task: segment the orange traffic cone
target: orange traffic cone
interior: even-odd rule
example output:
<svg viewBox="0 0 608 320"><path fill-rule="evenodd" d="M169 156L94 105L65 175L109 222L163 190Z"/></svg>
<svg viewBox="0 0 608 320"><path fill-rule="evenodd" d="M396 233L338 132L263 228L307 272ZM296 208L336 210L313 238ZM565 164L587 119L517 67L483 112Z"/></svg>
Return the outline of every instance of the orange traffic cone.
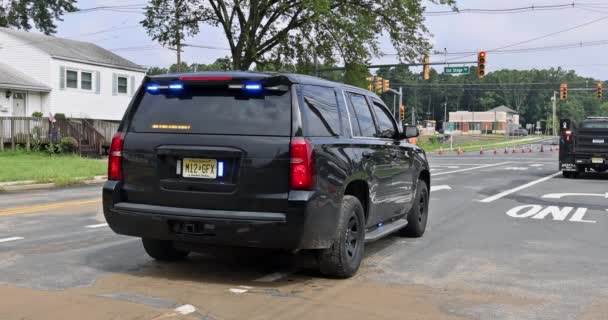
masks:
<svg viewBox="0 0 608 320"><path fill-rule="evenodd" d="M540 152L544 152L544 145L541 144L540 151Z"/></svg>
<svg viewBox="0 0 608 320"><path fill-rule="evenodd" d="M484 154L484 151L482 146L480 149L480 154Z"/></svg>
<svg viewBox="0 0 608 320"><path fill-rule="evenodd" d="M550 147L550 152L553 152L553 147Z"/></svg>
<svg viewBox="0 0 608 320"><path fill-rule="evenodd" d="M508 150L506 147L504 150L504 154L509 154Z"/></svg>
<svg viewBox="0 0 608 320"><path fill-rule="evenodd" d="M525 147L524 149L522 146L521 153L523 153L521 154L526 153Z"/></svg>
<svg viewBox="0 0 608 320"><path fill-rule="evenodd" d="M439 150L438 154L441 155L445 154L444 153L442 146Z"/></svg>
<svg viewBox="0 0 608 320"><path fill-rule="evenodd" d="M498 151L495 147L493 154L496 155L498 154Z"/></svg>
<svg viewBox="0 0 608 320"><path fill-rule="evenodd" d="M528 153L533 153L533 149L530 147L529 146Z"/></svg>
<svg viewBox="0 0 608 320"><path fill-rule="evenodd" d="M459 154L457 155L462 155L463 153L462 149L463 148L459 147L457 153Z"/></svg>
<svg viewBox="0 0 608 320"><path fill-rule="evenodd" d="M512 151L512 153L517 153L517 149L515 148L513 148Z"/></svg>

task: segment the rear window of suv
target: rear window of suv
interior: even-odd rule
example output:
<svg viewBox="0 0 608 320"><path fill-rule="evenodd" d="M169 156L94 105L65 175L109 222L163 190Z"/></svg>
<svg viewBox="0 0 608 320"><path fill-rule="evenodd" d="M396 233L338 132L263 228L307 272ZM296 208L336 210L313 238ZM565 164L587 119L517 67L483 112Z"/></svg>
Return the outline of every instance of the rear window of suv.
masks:
<svg viewBox="0 0 608 320"><path fill-rule="evenodd" d="M289 92L268 92L252 95L239 90L224 89L215 87L211 88L186 87L182 92L165 94L153 94L148 92L144 94L135 110L130 127L130 131L144 133L172 132L179 133L278 136L289 136L291 131L291 96Z"/></svg>
<svg viewBox="0 0 608 320"><path fill-rule="evenodd" d="M608 121L584 121L582 124L582 128L595 129L608 129Z"/></svg>
<svg viewBox="0 0 608 320"><path fill-rule="evenodd" d="M311 85L302 85L303 108L301 108L305 136L322 137L336 136L340 134L340 120L336 93L333 88Z"/></svg>

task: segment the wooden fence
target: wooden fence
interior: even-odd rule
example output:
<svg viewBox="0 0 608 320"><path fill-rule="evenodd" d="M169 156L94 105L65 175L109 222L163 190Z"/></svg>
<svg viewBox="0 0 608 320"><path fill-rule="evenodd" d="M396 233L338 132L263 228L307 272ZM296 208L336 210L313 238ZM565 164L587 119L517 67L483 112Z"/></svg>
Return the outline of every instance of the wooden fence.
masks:
<svg viewBox="0 0 608 320"><path fill-rule="evenodd" d="M29 117L0 117L0 151L4 151L9 145L11 149L15 149L17 145L22 145L29 150L33 144L48 144L51 140L55 140L67 136L74 137L78 142L79 151L82 153L82 148L87 148L91 151L98 153L108 146L112 137L118 129L119 122L112 122L95 120L77 119L59 119L52 124L47 118Z"/></svg>

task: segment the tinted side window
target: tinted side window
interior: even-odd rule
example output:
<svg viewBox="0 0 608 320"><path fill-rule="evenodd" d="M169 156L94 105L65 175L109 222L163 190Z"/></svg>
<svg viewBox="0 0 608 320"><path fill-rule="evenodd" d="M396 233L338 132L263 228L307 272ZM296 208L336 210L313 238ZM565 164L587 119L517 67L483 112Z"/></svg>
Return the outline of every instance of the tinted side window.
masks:
<svg viewBox="0 0 608 320"><path fill-rule="evenodd" d="M361 131L361 136L368 137L375 137L376 133L376 130L372 116L368 103L364 95L354 94L350 93L349 96L353 106L355 112L354 119L350 121L356 121Z"/></svg>
<svg viewBox="0 0 608 320"><path fill-rule="evenodd" d="M334 136L339 135L340 129L337 99L334 88L323 87L310 85L302 85L303 107L301 109L305 136Z"/></svg>
<svg viewBox="0 0 608 320"><path fill-rule="evenodd" d="M377 124L378 128L378 132L377 137L388 138L394 138L396 133L396 128L392 119L392 115L388 114L388 113L383 106L376 102L374 102L373 105L374 111L376 115Z"/></svg>

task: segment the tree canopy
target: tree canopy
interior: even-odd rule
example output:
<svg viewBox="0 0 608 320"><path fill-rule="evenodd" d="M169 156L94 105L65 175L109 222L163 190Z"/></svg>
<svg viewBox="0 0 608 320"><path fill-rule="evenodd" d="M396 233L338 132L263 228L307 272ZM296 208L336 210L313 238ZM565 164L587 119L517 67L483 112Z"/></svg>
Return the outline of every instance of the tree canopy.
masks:
<svg viewBox="0 0 608 320"><path fill-rule="evenodd" d="M77 0L12 0L10 1L0 1L0 27L8 27L26 30L27 31L31 30L34 26L39 30L48 35L56 32L56 27L55 20L62 21L61 17L67 12L72 12L77 11L75 4Z"/></svg>
<svg viewBox="0 0 608 320"><path fill-rule="evenodd" d="M249 70L254 64L309 63L316 59L328 64L340 60L349 65L363 65L372 57L380 54L379 42L382 34L388 35L399 58L403 61L411 61L419 58L432 47L427 39L429 32L424 23L425 0L387 0L382 2L369 0L304 0L300 1L286 0L210 0L206 1L194 0L151 0L148 5L146 19L141 23L153 37L163 44L174 42L157 36L162 34L174 39L181 38L184 28L188 29L190 36L199 32L189 24L170 23L174 16L173 10L163 10L161 7L172 1L172 7L184 6L188 8L188 16L192 16L199 24L207 24L219 27L223 32L230 49L233 70ZM429 2L454 6L455 0L432 0ZM157 21L169 22L170 27Z"/></svg>

